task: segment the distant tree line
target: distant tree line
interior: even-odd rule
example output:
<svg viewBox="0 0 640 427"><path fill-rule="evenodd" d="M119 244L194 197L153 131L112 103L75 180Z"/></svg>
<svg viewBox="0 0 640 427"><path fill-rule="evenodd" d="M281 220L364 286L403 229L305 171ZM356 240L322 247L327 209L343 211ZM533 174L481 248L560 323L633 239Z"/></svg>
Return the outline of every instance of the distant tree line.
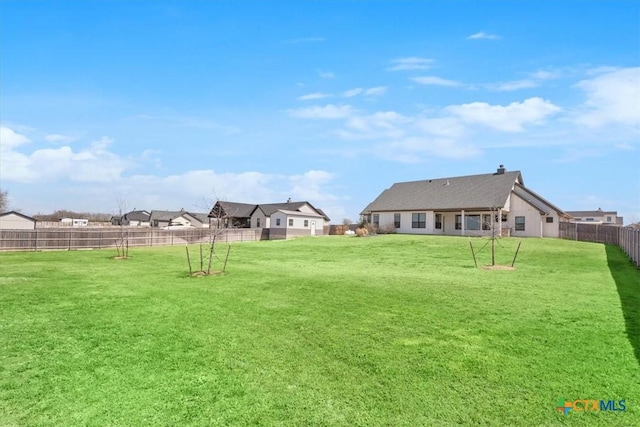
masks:
<svg viewBox="0 0 640 427"><path fill-rule="evenodd" d="M92 222L108 222L111 218L111 214L105 213L77 212L69 210L60 209L50 214L43 214L39 213L33 216L33 218L39 221L58 221L63 218L86 219Z"/></svg>

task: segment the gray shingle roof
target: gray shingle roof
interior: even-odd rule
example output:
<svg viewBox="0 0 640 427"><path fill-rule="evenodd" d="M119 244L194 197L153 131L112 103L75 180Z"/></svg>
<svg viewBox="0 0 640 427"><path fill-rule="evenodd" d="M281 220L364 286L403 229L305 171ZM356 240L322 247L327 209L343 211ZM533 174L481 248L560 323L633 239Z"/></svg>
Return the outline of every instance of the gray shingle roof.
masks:
<svg viewBox="0 0 640 427"><path fill-rule="evenodd" d="M145 222L150 220L150 213L146 211L142 210L135 210L125 214L124 217L126 220L133 221L145 221Z"/></svg>
<svg viewBox="0 0 640 427"><path fill-rule="evenodd" d="M264 212L266 216L270 216L277 211L297 211L305 205L308 205L327 221L331 221L324 212L316 208L306 201L299 202L289 202L285 203L265 204L261 204L257 206Z"/></svg>
<svg viewBox="0 0 640 427"><path fill-rule="evenodd" d="M432 210L489 209L503 207L515 183L523 183L520 171L474 175L395 183L384 191L371 203L365 208L361 214L365 214L374 211Z"/></svg>
<svg viewBox="0 0 640 427"><path fill-rule="evenodd" d="M229 216L235 218L247 218L251 216L257 205L255 204L251 204L232 202L223 201L219 201L215 204L221 206L224 212L222 216ZM218 217L215 211L216 207L214 206L209 216L214 217Z"/></svg>
<svg viewBox="0 0 640 427"><path fill-rule="evenodd" d="M267 217L279 210L290 211L297 211L301 207L309 202L289 202L287 203L261 204L259 205L260 209L264 212Z"/></svg>
<svg viewBox="0 0 640 427"><path fill-rule="evenodd" d="M605 215L617 216L617 211L606 211L599 210L595 211L567 211L567 215L568 214L575 217L597 217Z"/></svg>
<svg viewBox="0 0 640 427"><path fill-rule="evenodd" d="M158 220L161 221L169 221L182 215L186 213L185 211L170 211L152 210L150 216L150 221Z"/></svg>

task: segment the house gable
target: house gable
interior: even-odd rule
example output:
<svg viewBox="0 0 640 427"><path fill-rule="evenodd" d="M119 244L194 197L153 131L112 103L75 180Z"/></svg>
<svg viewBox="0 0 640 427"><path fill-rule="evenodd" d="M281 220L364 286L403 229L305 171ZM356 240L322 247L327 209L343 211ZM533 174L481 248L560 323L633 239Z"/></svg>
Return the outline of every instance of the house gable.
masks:
<svg viewBox="0 0 640 427"><path fill-rule="evenodd" d="M11 211L0 214L0 229L34 229L36 225L36 220L33 218L15 211Z"/></svg>

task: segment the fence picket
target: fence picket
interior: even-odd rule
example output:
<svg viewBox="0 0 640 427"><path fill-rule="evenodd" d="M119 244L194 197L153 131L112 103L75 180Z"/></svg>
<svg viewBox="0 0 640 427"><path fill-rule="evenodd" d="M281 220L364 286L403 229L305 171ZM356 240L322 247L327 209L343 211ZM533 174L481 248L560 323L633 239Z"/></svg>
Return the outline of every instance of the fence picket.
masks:
<svg viewBox="0 0 640 427"><path fill-rule="evenodd" d="M618 245L631 259L635 263L636 267L640 268L640 229L632 227L623 227L607 225L562 222L559 225L559 237L566 239Z"/></svg>

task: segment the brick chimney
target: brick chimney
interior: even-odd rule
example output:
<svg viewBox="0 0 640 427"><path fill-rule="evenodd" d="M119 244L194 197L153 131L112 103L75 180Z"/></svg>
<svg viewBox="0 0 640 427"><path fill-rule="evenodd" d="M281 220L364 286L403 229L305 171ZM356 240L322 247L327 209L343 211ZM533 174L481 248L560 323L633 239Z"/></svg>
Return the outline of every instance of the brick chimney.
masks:
<svg viewBox="0 0 640 427"><path fill-rule="evenodd" d="M506 170L504 166L504 165L501 164L497 170L497 174L504 174Z"/></svg>

